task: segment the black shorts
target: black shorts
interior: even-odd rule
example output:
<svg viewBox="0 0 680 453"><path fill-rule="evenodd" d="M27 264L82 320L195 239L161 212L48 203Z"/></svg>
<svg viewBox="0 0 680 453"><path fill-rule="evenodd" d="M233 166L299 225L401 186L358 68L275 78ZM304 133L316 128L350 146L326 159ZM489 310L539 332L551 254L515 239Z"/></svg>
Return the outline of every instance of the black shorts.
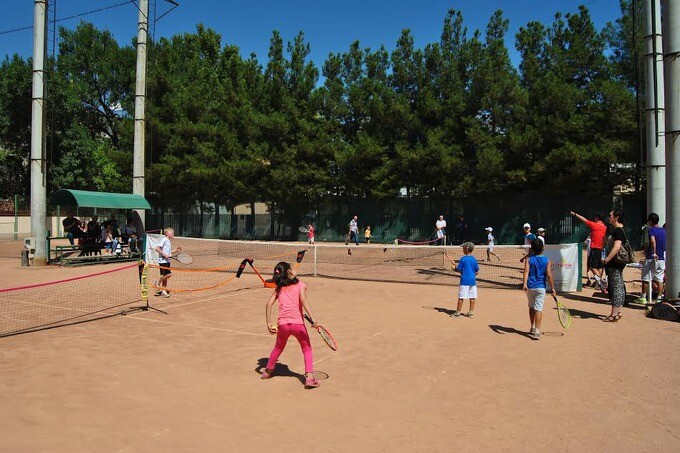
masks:
<svg viewBox="0 0 680 453"><path fill-rule="evenodd" d="M604 266L602 259L602 249L595 249L591 249L587 259L588 269L602 269Z"/></svg>
<svg viewBox="0 0 680 453"><path fill-rule="evenodd" d="M160 267L161 265L160 272L161 276L167 275L171 275L170 262L167 263L159 263Z"/></svg>

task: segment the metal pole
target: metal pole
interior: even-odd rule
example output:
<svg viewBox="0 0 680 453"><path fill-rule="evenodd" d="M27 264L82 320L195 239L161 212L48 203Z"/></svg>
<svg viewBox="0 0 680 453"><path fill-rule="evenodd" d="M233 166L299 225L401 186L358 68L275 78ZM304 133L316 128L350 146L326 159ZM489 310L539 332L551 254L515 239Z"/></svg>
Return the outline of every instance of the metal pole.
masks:
<svg viewBox="0 0 680 453"><path fill-rule="evenodd" d="M647 187L647 214L654 212L659 215L661 226L665 223L666 200L665 149L665 143L663 139L665 118L664 103L664 87L660 0L644 0L645 34L645 40L646 122L646 142L647 156L646 165Z"/></svg>
<svg viewBox="0 0 680 453"><path fill-rule="evenodd" d="M145 196L145 107L147 52L148 22L149 0L139 0L138 28L135 102L134 141L133 170L133 194ZM137 210L137 211L143 223L145 220L145 210Z"/></svg>
<svg viewBox="0 0 680 453"><path fill-rule="evenodd" d="M31 232L35 239L35 247L34 266L43 266L47 264L46 243L46 193L44 163L45 142L44 137L44 79L45 75L44 66L46 55L47 0L34 0L33 64L32 93L31 146L30 170L31 174Z"/></svg>
<svg viewBox="0 0 680 453"><path fill-rule="evenodd" d="M13 239L16 241L18 238L18 215L19 201L18 203L19 195L15 193L14 202L14 235Z"/></svg>
<svg viewBox="0 0 680 453"><path fill-rule="evenodd" d="M665 91L665 107L666 111L665 126L666 156L666 220L667 228L666 275L667 284L665 294L666 298L673 299L680 299L680 3L676 0L663 0L662 6L663 20L663 34Z"/></svg>

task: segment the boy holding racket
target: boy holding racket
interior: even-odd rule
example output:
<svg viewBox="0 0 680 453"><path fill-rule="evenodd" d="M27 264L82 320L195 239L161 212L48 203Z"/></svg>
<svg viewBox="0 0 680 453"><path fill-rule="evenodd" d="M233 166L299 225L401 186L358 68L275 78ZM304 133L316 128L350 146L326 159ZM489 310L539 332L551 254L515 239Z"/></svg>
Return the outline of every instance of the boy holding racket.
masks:
<svg viewBox="0 0 680 453"><path fill-rule="evenodd" d="M475 258L471 254L474 249L474 244L471 242L466 242L462 245L464 255L459 261L454 271L461 274L457 307L453 314L454 317L460 317L463 305L465 299L469 299L470 306L467 315L470 319L474 317L474 307L477 296L476 275L479 271L479 266Z"/></svg>
<svg viewBox="0 0 680 453"><path fill-rule="evenodd" d="M527 295L531 326L529 334L534 340L540 340L541 333L540 329L542 320L542 312L546 291L546 278L550 285L553 297L557 297L551 268L551 262L547 257L543 255L544 244L541 240L536 238L531 243L531 255L526 259L524 264L523 285L523 290Z"/></svg>
<svg viewBox="0 0 680 453"><path fill-rule="evenodd" d="M170 297L170 293L166 290L167 286L167 280L171 277L170 262L172 255L181 251L181 246L174 250L172 248L171 241L174 236L174 228L166 228L164 234L163 238L158 246L156 246L155 250L159 255L158 261L160 268L161 277L153 283L156 288L156 294L168 298ZM163 290L158 290L161 286Z"/></svg>
<svg viewBox="0 0 680 453"><path fill-rule="evenodd" d="M268 379L272 377L277 360L283 351L290 336L294 336L298 341L302 349L305 366L305 388L315 388L320 385L317 379L313 377L313 357L311 343L304 322L302 310L304 309L311 319L312 325L316 326L306 294L306 285L298 279L296 271L286 262L280 262L275 266L273 278L277 288L266 303L266 323L269 333L277 335L275 345L270 355L265 369L261 374L261 379ZM270 322L273 303L279 301L279 307L277 325Z"/></svg>

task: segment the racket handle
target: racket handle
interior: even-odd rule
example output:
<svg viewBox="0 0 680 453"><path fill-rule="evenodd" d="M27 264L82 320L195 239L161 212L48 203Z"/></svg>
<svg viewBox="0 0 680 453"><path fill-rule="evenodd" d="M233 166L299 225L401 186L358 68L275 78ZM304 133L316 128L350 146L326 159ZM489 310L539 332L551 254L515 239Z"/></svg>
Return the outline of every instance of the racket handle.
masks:
<svg viewBox="0 0 680 453"><path fill-rule="evenodd" d="M312 325L315 325L314 321L310 318L308 314L304 313L306 314L303 314L304 318Z"/></svg>

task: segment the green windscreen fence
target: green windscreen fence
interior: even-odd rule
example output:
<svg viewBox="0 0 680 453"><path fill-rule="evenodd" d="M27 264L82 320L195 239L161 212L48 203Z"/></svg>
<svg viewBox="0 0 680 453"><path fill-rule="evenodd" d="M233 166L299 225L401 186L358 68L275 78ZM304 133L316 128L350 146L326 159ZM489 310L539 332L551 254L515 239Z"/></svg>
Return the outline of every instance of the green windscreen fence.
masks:
<svg viewBox="0 0 680 453"><path fill-rule="evenodd" d="M156 209L147 214L147 230L172 226L178 235L192 237L259 240L306 240L306 234L299 231L299 227L312 223L316 228L316 242L344 242L349 222L354 215L358 216L360 241L364 241L365 226L371 226L372 243L390 243L397 239L415 242L426 242L435 239L435 222L441 214L447 222L447 243L455 245L466 239L480 244L486 241L485 227L492 227L497 244L522 244L522 225L526 222L530 223L534 232L540 227L545 228L547 243L571 243L586 240L588 228L568 213L573 210L589 218L596 212L606 214L613 206L622 207L626 220L626 229L632 244L637 247L640 243L641 231L646 216L644 194L619 196L597 194L587 195L548 196L540 194L509 194L473 197L461 200L400 199L384 200L360 200L328 199L303 215L271 214L234 215L206 212L202 214L162 212ZM455 228L462 214L466 229Z"/></svg>

